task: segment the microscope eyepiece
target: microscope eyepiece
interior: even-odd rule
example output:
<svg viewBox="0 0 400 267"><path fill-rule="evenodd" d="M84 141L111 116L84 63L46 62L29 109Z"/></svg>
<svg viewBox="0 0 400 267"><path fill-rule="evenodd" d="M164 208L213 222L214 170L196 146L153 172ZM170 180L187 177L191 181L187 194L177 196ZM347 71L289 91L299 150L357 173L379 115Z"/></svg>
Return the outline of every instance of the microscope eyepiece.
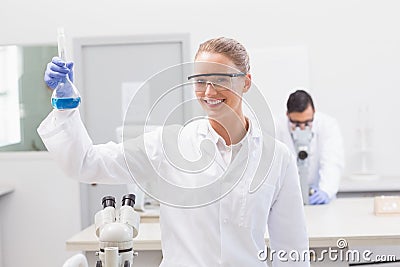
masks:
<svg viewBox="0 0 400 267"><path fill-rule="evenodd" d="M131 206L133 208L135 204L135 195L133 194L127 194L123 196L122 201L122 206L127 205Z"/></svg>
<svg viewBox="0 0 400 267"><path fill-rule="evenodd" d="M306 159L308 157L308 153L306 151L302 150L303 151L299 151L298 154L298 158L302 160Z"/></svg>
<svg viewBox="0 0 400 267"><path fill-rule="evenodd" d="M102 198L102 201L103 209L107 207L111 206L115 208L115 198L112 196L106 196Z"/></svg>

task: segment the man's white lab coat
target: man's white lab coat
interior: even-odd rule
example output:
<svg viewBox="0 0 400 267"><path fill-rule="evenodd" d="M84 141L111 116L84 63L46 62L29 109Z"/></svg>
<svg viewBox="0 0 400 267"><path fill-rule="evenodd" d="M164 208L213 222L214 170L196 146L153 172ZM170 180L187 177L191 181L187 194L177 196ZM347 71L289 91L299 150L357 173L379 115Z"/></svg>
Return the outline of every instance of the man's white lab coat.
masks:
<svg viewBox="0 0 400 267"><path fill-rule="evenodd" d="M313 137L310 144L309 157L309 176L308 180L309 184L318 187L327 193L330 198L336 197L335 196L338 191L340 180L344 165L344 155L342 137L337 121L333 118L321 112L315 112L312 127ZM295 149L292 137L288 118L285 116L280 118L276 122L276 138L286 144L295 156Z"/></svg>

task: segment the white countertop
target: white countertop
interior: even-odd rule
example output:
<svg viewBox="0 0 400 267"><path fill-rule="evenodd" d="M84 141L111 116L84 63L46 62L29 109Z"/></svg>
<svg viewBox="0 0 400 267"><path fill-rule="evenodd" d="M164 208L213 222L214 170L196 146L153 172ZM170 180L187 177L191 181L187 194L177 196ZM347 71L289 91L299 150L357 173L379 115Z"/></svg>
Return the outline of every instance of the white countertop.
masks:
<svg viewBox="0 0 400 267"><path fill-rule="evenodd" d="M349 247L363 245L400 245L400 214L377 216L374 213L374 198L340 198L327 205L305 206L305 213L310 242L310 247L324 247L335 246L338 238L345 238L349 245Z"/></svg>
<svg viewBox="0 0 400 267"><path fill-rule="evenodd" d="M375 216L373 213L373 198L344 198L334 200L331 204L318 206L305 206L305 212L310 243L310 247L323 247L336 246L337 239L344 238L348 243L349 247L368 244L369 245L400 245L400 215L384 216ZM139 251L146 250L161 250L160 229L159 223L154 221L146 224L143 219L140 225L139 234L134 240L134 248ZM67 250L95 251L99 250L97 238L95 232L94 225L92 225L65 241ZM266 241L268 244L268 235L266 235Z"/></svg>
<svg viewBox="0 0 400 267"><path fill-rule="evenodd" d="M382 176L377 179L369 179L367 175L364 180L361 176L359 179L353 179L346 177L342 179L339 188L339 192L373 192L396 191L400 191L400 176Z"/></svg>

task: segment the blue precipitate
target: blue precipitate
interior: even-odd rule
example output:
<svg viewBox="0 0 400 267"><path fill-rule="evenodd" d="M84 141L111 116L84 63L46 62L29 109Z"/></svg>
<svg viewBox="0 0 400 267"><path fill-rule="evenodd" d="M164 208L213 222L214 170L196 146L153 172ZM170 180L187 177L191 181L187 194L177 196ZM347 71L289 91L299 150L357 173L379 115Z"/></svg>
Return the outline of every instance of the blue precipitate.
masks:
<svg viewBox="0 0 400 267"><path fill-rule="evenodd" d="M60 110L67 109L73 109L78 107L82 98L78 97L76 98L52 98L51 100L52 106L56 109Z"/></svg>

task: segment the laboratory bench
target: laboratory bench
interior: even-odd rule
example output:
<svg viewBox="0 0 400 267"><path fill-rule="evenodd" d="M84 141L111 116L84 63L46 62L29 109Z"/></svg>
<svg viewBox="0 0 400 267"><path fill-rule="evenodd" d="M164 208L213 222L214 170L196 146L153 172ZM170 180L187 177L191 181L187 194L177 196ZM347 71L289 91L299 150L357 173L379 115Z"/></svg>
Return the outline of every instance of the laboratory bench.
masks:
<svg viewBox="0 0 400 267"><path fill-rule="evenodd" d="M318 248L337 247L337 243L339 239L344 239L347 244L347 249L366 246L391 246L400 247L400 215L382 216L377 216L373 214L374 202L374 198L338 198L327 205L309 206L305 206L305 213L308 231L309 241L310 248ZM134 240L134 249L139 252L140 256L142 252L151 251L161 251L160 228L157 216L157 211L154 210L147 214L143 213L141 217L141 222L138 236ZM66 240L66 249L72 251L97 251L99 248L94 225L92 225ZM265 239L268 246L268 233L266 233Z"/></svg>

